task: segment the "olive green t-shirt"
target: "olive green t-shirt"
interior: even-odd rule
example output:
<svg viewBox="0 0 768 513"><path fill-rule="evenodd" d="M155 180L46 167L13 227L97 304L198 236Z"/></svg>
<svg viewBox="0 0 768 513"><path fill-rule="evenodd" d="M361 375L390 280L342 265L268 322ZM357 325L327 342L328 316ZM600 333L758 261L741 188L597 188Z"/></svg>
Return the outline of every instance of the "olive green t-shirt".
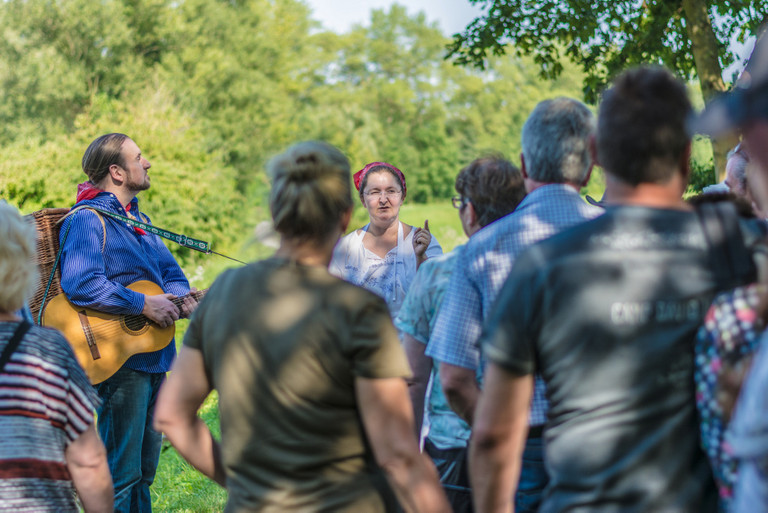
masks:
<svg viewBox="0 0 768 513"><path fill-rule="evenodd" d="M194 315L183 342L188 347L202 351L207 376L219 395L223 460L227 473L228 511L297 512L336 511L375 512L392 510L394 497L374 459L362 425L355 394L355 378L406 377L411 373L384 301L372 293L334 277L324 268L299 265L284 259L273 258L223 273L215 282Z"/></svg>

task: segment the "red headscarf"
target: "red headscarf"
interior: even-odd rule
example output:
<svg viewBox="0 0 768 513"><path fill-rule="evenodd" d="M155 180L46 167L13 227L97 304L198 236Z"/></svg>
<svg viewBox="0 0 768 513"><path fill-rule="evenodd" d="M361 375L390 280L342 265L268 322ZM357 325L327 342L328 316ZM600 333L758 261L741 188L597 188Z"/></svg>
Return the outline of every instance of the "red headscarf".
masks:
<svg viewBox="0 0 768 513"><path fill-rule="evenodd" d="M372 168L379 167L385 167L395 172L395 174L399 177L402 184L402 188L403 198L406 194L406 181L403 173L397 167L385 162L373 162L366 165L364 168L353 175L354 185L359 192L364 177Z"/></svg>

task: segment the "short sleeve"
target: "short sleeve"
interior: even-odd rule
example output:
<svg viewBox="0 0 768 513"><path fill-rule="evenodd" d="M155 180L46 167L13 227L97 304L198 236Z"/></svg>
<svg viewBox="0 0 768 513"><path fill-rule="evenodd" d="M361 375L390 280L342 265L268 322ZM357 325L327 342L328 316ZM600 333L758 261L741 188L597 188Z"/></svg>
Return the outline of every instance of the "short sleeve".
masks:
<svg viewBox="0 0 768 513"><path fill-rule="evenodd" d="M768 457L768 394L764 393L768 385L768 334L764 334L761 340L759 351L755 357L741 390L727 437L736 458L767 461Z"/></svg>
<svg viewBox="0 0 768 513"><path fill-rule="evenodd" d="M430 286L434 276L431 272L433 266L427 261L419 268L395 320L395 327L423 344L427 344L430 334L430 313L431 307Z"/></svg>
<svg viewBox="0 0 768 513"><path fill-rule="evenodd" d="M347 261L353 248L351 247L355 239L356 235L355 231L352 232L341 238L334 249L329 267L329 272L333 275L342 278L346 278L345 274L346 274Z"/></svg>
<svg viewBox="0 0 768 513"><path fill-rule="evenodd" d="M428 247L426 253L427 258L432 258L444 254L441 246L434 235L433 235L431 239Z"/></svg>
<svg viewBox="0 0 768 513"><path fill-rule="evenodd" d="M517 375L527 375L536 372L535 350L538 328L538 321L536 313L540 311L539 303L540 293L536 261L537 248L534 246L522 254L513 267L508 279L502 288L485 325L480 340L480 344L487 359Z"/></svg>
<svg viewBox="0 0 768 513"><path fill-rule="evenodd" d="M192 349L202 351L203 347L202 340L199 334L200 320L204 315L202 309L204 309L204 305L202 301L193 314L183 338L183 345Z"/></svg>
<svg viewBox="0 0 768 513"><path fill-rule="evenodd" d="M410 377L411 373L409 364L400 343L397 332L392 322L387 305L382 299L365 291L366 300L360 301L360 306L352 317L347 350L352 364L352 373L357 377L372 379L398 377Z"/></svg>
<svg viewBox="0 0 768 513"><path fill-rule="evenodd" d="M190 321L184 335L183 341L183 345L192 349L203 351L204 347L204 343L201 331L203 320L206 316L209 305L217 302L220 288L226 288L225 283L231 278L231 274L236 272L236 269L229 269L220 274L214 281L191 316Z"/></svg>

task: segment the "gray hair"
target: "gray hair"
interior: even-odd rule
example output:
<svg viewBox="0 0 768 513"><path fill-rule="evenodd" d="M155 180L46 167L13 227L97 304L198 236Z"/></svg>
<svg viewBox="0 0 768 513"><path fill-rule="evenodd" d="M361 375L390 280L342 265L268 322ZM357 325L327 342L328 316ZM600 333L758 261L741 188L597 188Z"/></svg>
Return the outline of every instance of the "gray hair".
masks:
<svg viewBox="0 0 768 513"><path fill-rule="evenodd" d="M0 303L0 311L7 313L13 313L22 308L25 302L34 292L38 277L38 273L35 256L36 252L36 231L34 225L22 218L16 208L0 200L0 255Z"/></svg>
<svg viewBox="0 0 768 513"><path fill-rule="evenodd" d="M592 159L590 149L590 138L594 135L596 127L594 116L584 104L571 98L559 97L540 102L534 109L524 124L522 131L522 151L525 162L525 170L531 179L545 183L568 183L580 185L584 182L592 165Z"/></svg>

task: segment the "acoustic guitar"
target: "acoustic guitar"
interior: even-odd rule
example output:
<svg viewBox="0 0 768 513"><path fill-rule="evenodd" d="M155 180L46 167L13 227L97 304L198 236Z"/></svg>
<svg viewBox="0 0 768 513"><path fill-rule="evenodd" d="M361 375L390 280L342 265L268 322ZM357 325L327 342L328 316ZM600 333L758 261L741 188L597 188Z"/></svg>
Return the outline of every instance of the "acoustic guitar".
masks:
<svg viewBox="0 0 768 513"><path fill-rule="evenodd" d="M127 359L135 354L156 351L165 348L175 336L175 324L163 329L144 315L116 315L77 306L68 301L65 294L59 294L52 299L45 308L42 324L60 330L71 345L78 360L84 369L92 384L100 383L116 373ZM163 290L155 283L148 281L137 281L126 288L147 295L156 295L163 294ZM199 301L205 294L208 289L187 294ZM185 296L171 299L180 312Z"/></svg>

